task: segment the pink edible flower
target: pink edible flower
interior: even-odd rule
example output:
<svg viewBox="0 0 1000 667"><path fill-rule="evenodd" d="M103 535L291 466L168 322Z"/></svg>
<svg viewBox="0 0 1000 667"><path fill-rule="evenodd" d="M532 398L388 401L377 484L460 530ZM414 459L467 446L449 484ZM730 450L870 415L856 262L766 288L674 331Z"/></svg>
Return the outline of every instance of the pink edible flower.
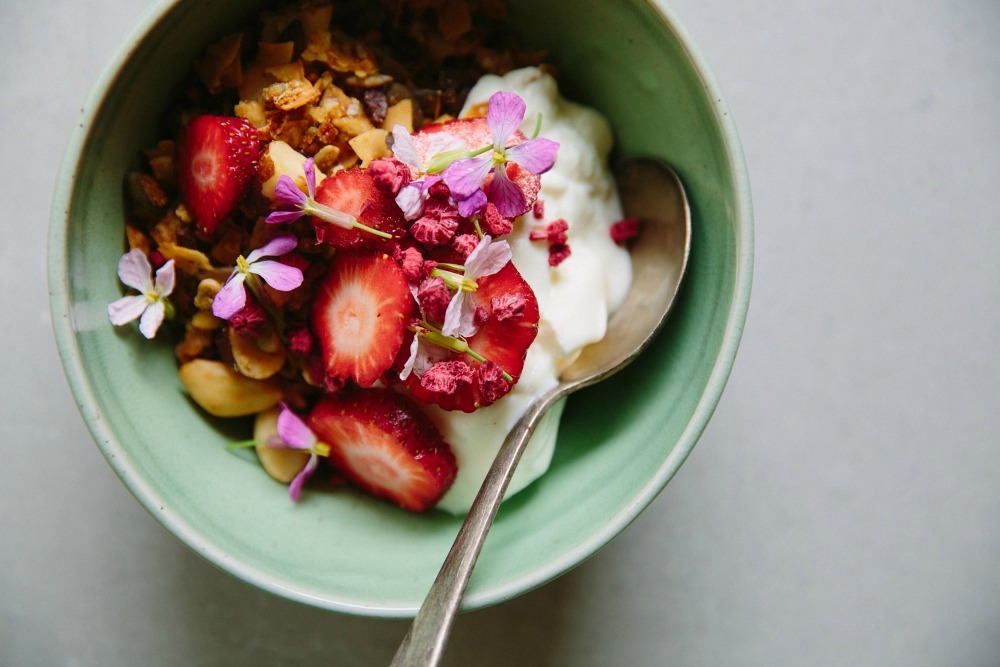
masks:
<svg viewBox="0 0 1000 667"><path fill-rule="evenodd" d="M113 325L120 326L139 318L139 331L148 339L154 338L163 321L172 309L167 298L173 291L175 283L174 260L169 260L156 271L154 281L152 268L145 254L140 249L132 249L120 258L118 265L118 276L124 285L138 290L140 294L120 298L108 306L109 319Z"/></svg>
<svg viewBox="0 0 1000 667"><path fill-rule="evenodd" d="M295 477L292 481L289 488L289 496L294 503L298 501L302 487L317 469L319 456L328 456L330 452L329 446L320 442L311 429L291 410L284 404L277 420L277 435L269 438L265 445L271 448L304 450L311 454L305 466Z"/></svg>
<svg viewBox="0 0 1000 667"><path fill-rule="evenodd" d="M411 342L409 355L399 375L400 380L405 380L412 374L419 378L434 364L447 358L450 354L448 349L439 345L427 341L423 334L428 330L418 327Z"/></svg>
<svg viewBox="0 0 1000 667"><path fill-rule="evenodd" d="M477 288L475 280L494 274L500 270L510 261L512 256L509 244L505 241L492 241L491 236L485 235L465 261L461 285L448 306L442 329L443 334L450 337L469 336L474 335L478 329L474 322L476 306L475 302L468 295Z"/></svg>
<svg viewBox="0 0 1000 667"><path fill-rule="evenodd" d="M522 189L508 177L505 166L510 161L539 176L552 168L559 144L546 138L533 138L511 147L506 145L510 137L519 127L524 118L526 107L524 101L516 94L501 91L494 94L488 102L487 123L493 140L492 149L480 155L454 161L444 170L443 175L458 206L459 213L464 217L470 217L489 202L494 203L502 216L512 218L524 212L527 202ZM485 179L492 173L493 177L485 190L483 186Z"/></svg>
<svg viewBox="0 0 1000 667"><path fill-rule="evenodd" d="M245 258L241 255L237 259L236 266L223 287L215 296L212 306L213 314L222 319L228 320L246 305L246 293L244 282L252 290L258 290L256 278L260 279L276 291L291 291L303 283L303 272L297 267L287 265L281 262L263 258L285 255L297 247L297 238L291 234L280 234L260 248L253 251Z"/></svg>

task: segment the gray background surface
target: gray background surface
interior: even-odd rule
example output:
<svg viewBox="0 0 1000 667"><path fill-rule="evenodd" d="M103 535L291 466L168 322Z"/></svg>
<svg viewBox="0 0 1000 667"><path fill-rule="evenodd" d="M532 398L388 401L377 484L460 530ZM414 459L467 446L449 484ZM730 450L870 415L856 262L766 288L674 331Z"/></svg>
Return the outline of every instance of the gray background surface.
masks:
<svg viewBox="0 0 1000 667"><path fill-rule="evenodd" d="M617 539L569 575L506 604L460 617L446 662L453 665L1000 665L1000 351L1000 1L673 1L674 10L714 69L740 129L752 177L757 232L755 284L748 325L733 376L711 425L678 475L648 510ZM56 355L48 314L45 261L48 209L60 157L90 85L146 6L144 0L54 0L40 4L0 0L0 153L3 157L0 340L7 353L0 399L0 665L375 665L387 663L407 623L331 615L260 593L202 561L150 518L113 475L79 418Z"/></svg>

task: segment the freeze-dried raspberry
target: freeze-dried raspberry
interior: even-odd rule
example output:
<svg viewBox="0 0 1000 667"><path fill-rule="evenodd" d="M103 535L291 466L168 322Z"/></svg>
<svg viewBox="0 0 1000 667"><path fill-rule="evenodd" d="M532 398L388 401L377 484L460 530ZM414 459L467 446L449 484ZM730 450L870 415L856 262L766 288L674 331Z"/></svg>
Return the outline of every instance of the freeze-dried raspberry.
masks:
<svg viewBox="0 0 1000 667"><path fill-rule="evenodd" d="M614 242L621 245L636 237L639 233L641 224L639 218L635 217L631 217L617 221L611 225L610 232L611 237Z"/></svg>
<svg viewBox="0 0 1000 667"><path fill-rule="evenodd" d="M427 202L423 216L414 222L410 229L411 235L426 246L431 247L448 243L454 235L459 223L459 216L457 211L449 205L432 199Z"/></svg>
<svg viewBox="0 0 1000 667"><path fill-rule="evenodd" d="M471 384L475 376L473 371L464 361L457 359L436 362L420 376L420 385L429 391L450 395L455 393L461 386Z"/></svg>
<svg viewBox="0 0 1000 667"><path fill-rule="evenodd" d="M544 219L545 211L544 201L538 198L533 205L533 214L536 220L540 220Z"/></svg>
<svg viewBox="0 0 1000 667"><path fill-rule="evenodd" d="M308 328L301 328L291 331L288 335L288 347L289 351L303 355L307 355L312 351L314 343L314 339Z"/></svg>
<svg viewBox="0 0 1000 667"><path fill-rule="evenodd" d="M551 222L544 226L539 225L532 229L529 235L529 240L546 240L550 243L557 244L565 244L568 237L567 233L568 225L564 219L561 218Z"/></svg>
<svg viewBox="0 0 1000 667"><path fill-rule="evenodd" d="M480 241L475 234L469 234L461 234L454 237L451 241L451 247L461 256L464 261Z"/></svg>
<svg viewBox="0 0 1000 667"><path fill-rule="evenodd" d="M417 298L422 311L428 319L439 322L443 322L447 308L452 296L443 279L439 277L425 278L418 287Z"/></svg>
<svg viewBox="0 0 1000 667"><path fill-rule="evenodd" d="M245 306L234 314L229 320L229 324L237 334L255 339L259 339L263 335L268 332L269 328L265 313L262 307L255 302L248 299Z"/></svg>
<svg viewBox="0 0 1000 667"><path fill-rule="evenodd" d="M510 385L503 376L503 370L499 365L492 361L488 360L479 366L476 371L476 378L482 393L488 404L492 403L502 397L510 391Z"/></svg>
<svg viewBox="0 0 1000 667"><path fill-rule="evenodd" d="M415 283L424 276L424 260L420 251L413 247L399 248L394 251L394 257L399 264L409 282Z"/></svg>
<svg viewBox="0 0 1000 667"><path fill-rule="evenodd" d="M526 298L519 294L509 293L496 297L492 297L491 304L492 315L499 321L504 321L521 316L523 312L527 302Z"/></svg>
<svg viewBox="0 0 1000 667"><path fill-rule="evenodd" d="M491 316L490 310L480 304L476 308L473 315L473 323L477 328L488 322Z"/></svg>
<svg viewBox="0 0 1000 667"><path fill-rule="evenodd" d="M482 220L483 230L495 238L510 233L513 228L513 223L512 219L502 216L493 203L488 203L485 208Z"/></svg>
<svg viewBox="0 0 1000 667"><path fill-rule="evenodd" d="M571 253L569 245L565 244L551 244L549 247L549 255L548 262L550 266L555 267L562 263Z"/></svg>
<svg viewBox="0 0 1000 667"><path fill-rule="evenodd" d="M408 167L394 158L382 158L373 161L368 165L367 172L373 179L376 187L384 194L394 199L399 191L411 181L410 171Z"/></svg>

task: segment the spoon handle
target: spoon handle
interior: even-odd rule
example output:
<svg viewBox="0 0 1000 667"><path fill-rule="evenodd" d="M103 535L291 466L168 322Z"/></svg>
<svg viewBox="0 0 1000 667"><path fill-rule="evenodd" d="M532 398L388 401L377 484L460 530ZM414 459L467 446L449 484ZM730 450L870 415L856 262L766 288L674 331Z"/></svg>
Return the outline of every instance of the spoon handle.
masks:
<svg viewBox="0 0 1000 667"><path fill-rule="evenodd" d="M539 399L518 421L505 439L459 532L454 543L412 624L394 656L391 667L431 667L439 663L466 588L488 532L495 517L508 485L535 426L559 394L555 391Z"/></svg>

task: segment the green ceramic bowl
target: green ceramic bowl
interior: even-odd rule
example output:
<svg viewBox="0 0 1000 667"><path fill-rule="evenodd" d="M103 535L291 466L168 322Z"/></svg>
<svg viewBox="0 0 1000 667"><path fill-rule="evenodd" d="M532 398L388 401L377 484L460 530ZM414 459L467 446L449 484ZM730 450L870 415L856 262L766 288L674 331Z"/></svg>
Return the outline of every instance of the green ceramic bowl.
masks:
<svg viewBox="0 0 1000 667"><path fill-rule="evenodd" d="M223 445L248 434L198 412L179 387L169 340L146 341L133 330L116 330L107 321L106 305L120 295L115 268L122 249L122 176L156 138L157 119L168 104L168 93L208 42L252 19L263 3L244 0L155 2L97 82L72 139L60 174L51 218L49 275L54 328L67 375L86 423L111 466L147 510L194 551L238 578L289 599L342 612L383 617L411 617L423 598L459 527L460 519L439 513L417 516L349 491L307 494L298 506L256 464L235 458ZM718 88L689 40L662 0L513 0L511 20L527 45L548 48L560 69L563 92L606 113L615 129L619 154L651 153L672 163L687 186L693 210L693 239L689 269L680 298L661 336L637 363L609 381L571 397L550 472L502 507L468 589L467 609L494 604L541 585L583 561L625 528L660 492L692 449L716 406L733 364L747 312L752 266L752 216L747 174L736 131Z"/></svg>

